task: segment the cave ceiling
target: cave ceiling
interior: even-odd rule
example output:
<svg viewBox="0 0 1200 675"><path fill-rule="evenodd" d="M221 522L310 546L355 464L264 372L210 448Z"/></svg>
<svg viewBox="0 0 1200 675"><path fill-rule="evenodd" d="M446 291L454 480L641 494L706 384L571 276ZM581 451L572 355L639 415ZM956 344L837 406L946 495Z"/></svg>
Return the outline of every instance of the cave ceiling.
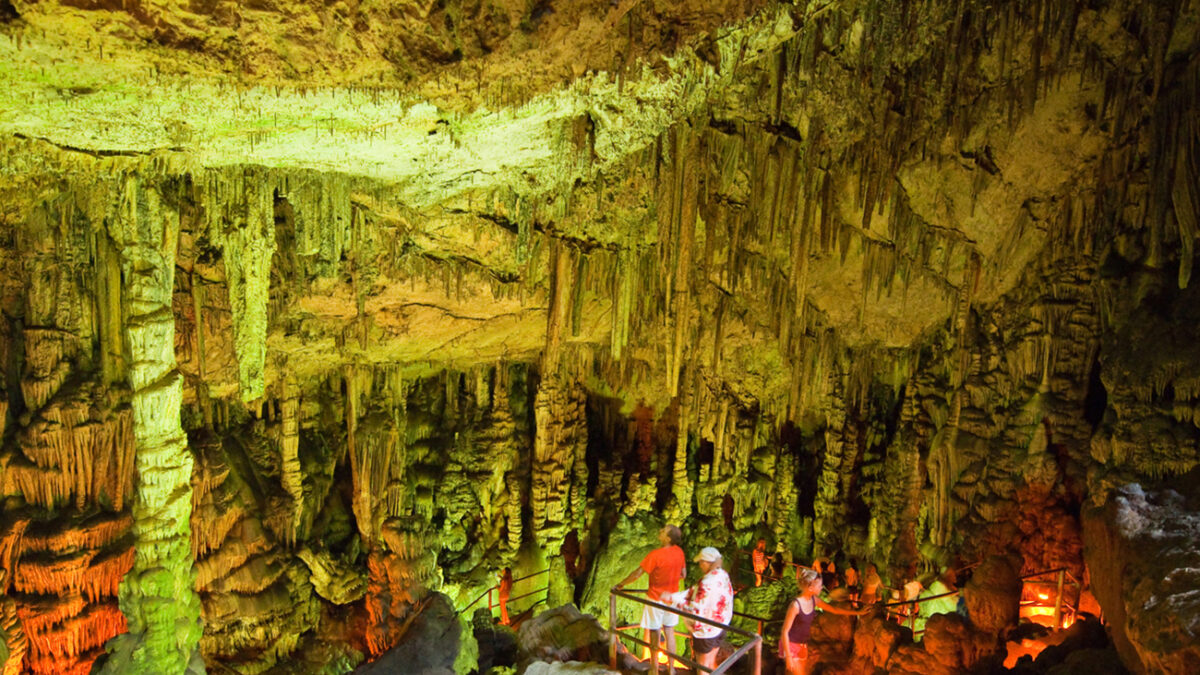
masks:
<svg viewBox="0 0 1200 675"><path fill-rule="evenodd" d="M912 353L963 304L997 302L1095 208L1097 182L1126 139L1115 135L1117 101L1109 77L1141 78L1146 88L1159 85L1162 66L1193 50L1195 13L1185 6L1166 27L1162 11L1136 36L1127 29L1133 4L1052 7L1047 3L877 7L870 3L531 3L522 2L304 3L76 2L12 2L0 41L4 81L0 123L9 155L2 184L10 225L31 202L86 187L90 176L116 170L191 177L201 212L218 211L204 200L255 200L274 192L291 202L297 265L275 270L270 324L248 329L299 374L317 374L351 358L375 362L468 364L536 358L545 348L556 242L567 248L572 277L583 271L585 290L574 289L569 344L603 350L627 338L630 311L614 299L625 275L662 276L669 291L676 273L690 267L688 334L672 335L677 306L661 321L641 321L629 354L653 371L670 370L675 342L714 343L710 319L721 303L724 360L709 347L698 356L707 366L744 359L746 350L776 361L737 384L750 399L787 397L786 386L765 372L795 362L794 333L832 336L839 348ZM679 217L695 232L683 235L703 259L678 260ZM626 301L644 307L655 292L638 276ZM364 338L346 357L344 326L357 320ZM183 269L203 279L222 275L184 257ZM251 255L272 255L275 242L265 234ZM676 189L695 209L668 202ZM644 258L657 249L658 271Z"/></svg>

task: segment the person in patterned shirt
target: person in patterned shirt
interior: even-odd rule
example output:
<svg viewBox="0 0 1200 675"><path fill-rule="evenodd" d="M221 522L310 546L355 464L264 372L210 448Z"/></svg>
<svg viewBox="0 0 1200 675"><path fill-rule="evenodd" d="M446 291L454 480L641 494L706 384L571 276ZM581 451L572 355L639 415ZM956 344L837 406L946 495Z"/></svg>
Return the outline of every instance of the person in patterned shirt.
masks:
<svg viewBox="0 0 1200 675"><path fill-rule="evenodd" d="M672 603L684 610L722 624L729 624L733 614L733 590L729 575L722 567L722 555L715 547L704 547L694 559L702 573L700 579L690 589L669 596ZM692 621L690 627L693 638L693 652L698 663L710 670L714 668L719 646L723 639L724 629L698 621Z"/></svg>

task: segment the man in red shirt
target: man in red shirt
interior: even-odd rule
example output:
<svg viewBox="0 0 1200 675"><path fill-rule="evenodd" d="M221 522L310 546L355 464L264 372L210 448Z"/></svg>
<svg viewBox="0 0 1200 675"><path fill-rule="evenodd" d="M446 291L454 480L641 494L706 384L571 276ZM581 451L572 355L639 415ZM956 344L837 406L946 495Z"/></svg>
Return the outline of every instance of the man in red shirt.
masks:
<svg viewBox="0 0 1200 675"><path fill-rule="evenodd" d="M666 525L658 532L658 538L662 546L646 555L638 567L623 580L617 584L617 588L622 588L637 579L644 573L649 576L649 587L646 597L656 602L667 604L668 600L664 596L679 591L680 581L684 577L686 561L681 546L682 537L680 529L674 525ZM678 622L678 614L644 605L641 625L645 630L647 642L651 630L662 630L665 635L667 652L676 653L674 628Z"/></svg>

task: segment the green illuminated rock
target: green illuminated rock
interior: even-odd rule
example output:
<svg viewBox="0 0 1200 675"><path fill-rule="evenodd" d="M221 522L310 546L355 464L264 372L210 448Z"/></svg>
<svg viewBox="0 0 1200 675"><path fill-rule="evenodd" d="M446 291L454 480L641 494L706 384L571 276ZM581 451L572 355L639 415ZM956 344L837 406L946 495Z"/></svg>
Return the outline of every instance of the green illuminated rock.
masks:
<svg viewBox="0 0 1200 675"><path fill-rule="evenodd" d="M138 475L132 509L136 556L134 566L120 585L120 606L127 620L130 632L113 640L104 673L183 673L198 656L197 648L202 630L190 538L192 456L180 423L183 381L175 369L174 319L171 310L178 216L155 186L130 176L116 183L107 233L120 255L123 280L121 298L127 313L122 317L129 349L129 385L133 392L135 460Z"/></svg>

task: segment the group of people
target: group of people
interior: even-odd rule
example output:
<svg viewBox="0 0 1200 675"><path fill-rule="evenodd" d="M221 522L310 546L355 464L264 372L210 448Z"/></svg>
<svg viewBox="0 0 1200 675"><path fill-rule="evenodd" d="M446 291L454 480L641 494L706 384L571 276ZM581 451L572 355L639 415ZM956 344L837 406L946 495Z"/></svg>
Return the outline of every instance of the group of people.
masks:
<svg viewBox="0 0 1200 675"><path fill-rule="evenodd" d="M812 569L821 576L825 588L831 590L845 587L848 598L852 601L870 605L883 599L882 591L884 587L876 565L872 563L867 564L865 573L860 574L857 564L852 560L844 564L840 572L836 564L827 555L814 560ZM799 578L799 574L804 568L800 568L797 573Z"/></svg>
<svg viewBox="0 0 1200 675"><path fill-rule="evenodd" d="M616 585L620 589L646 574L649 578L648 598L656 603L682 610L716 623L728 625L733 617L733 587L729 575L723 568L722 554L715 547L704 547L693 559L702 574L696 583L687 590L679 591L680 583L686 573L686 558L681 546L682 534L678 526L666 525L657 533L661 546L647 554L636 569ZM688 620L686 624L693 639L692 651L698 664L712 670L715 666L718 649L724 635L724 628L700 621ZM648 635L653 631L663 631L668 653L678 653L675 646L675 628L679 621L679 614L662 608L645 604L640 624Z"/></svg>
<svg viewBox="0 0 1200 675"><path fill-rule="evenodd" d="M667 525L657 533L661 546L645 556L637 568L616 585L621 589L645 574L649 577L648 598L661 606L644 605L641 626L649 636L657 630L663 633L668 653L676 653L675 630L680 616L662 606L682 610L716 623L728 625L732 619L734 590L729 575L723 568L722 554L714 547L704 547L693 559L701 571L700 579L689 589L680 592L679 585L686 573L686 558L681 546L682 534L677 526ZM797 574L799 594L789 602L780 637L780 656L785 661L788 675L806 675L813 668L808 652L808 643L813 622L819 609L836 614L856 616L865 614L869 609L852 610L831 605L820 597L824 584L821 569L799 568ZM725 629L710 623L692 620L685 623L693 639L693 653L697 662L710 670L714 668ZM752 558L757 581L761 584L761 576L765 571L765 542L761 539ZM871 565L866 580L872 595L878 591L878 575Z"/></svg>

